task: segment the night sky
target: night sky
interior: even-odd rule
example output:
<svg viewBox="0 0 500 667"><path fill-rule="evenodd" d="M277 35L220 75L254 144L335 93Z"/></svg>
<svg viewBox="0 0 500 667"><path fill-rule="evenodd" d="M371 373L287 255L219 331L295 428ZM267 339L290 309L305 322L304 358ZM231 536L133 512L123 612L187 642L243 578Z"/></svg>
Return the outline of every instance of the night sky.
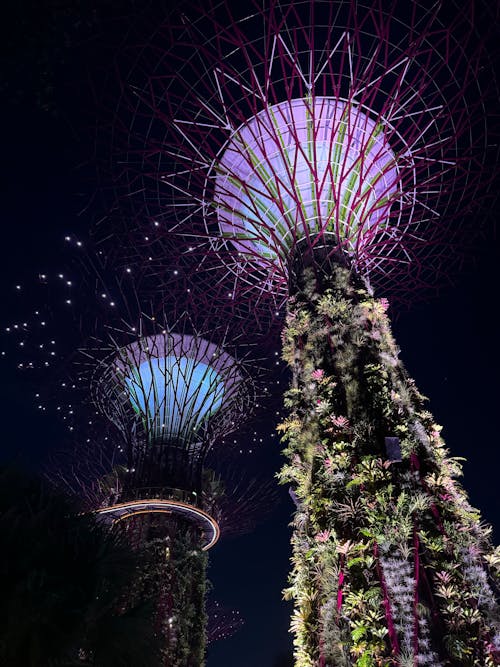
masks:
<svg viewBox="0 0 500 667"><path fill-rule="evenodd" d="M50 41L30 39L18 41L24 33L33 36L40 27L28 18L24 25L15 24L6 62L7 83L1 112L2 160L0 215L1 227L1 331L31 306L28 287L40 272L55 273L59 269L65 234L76 232L83 235L92 215L79 213L97 183L92 183L93 171L91 163L81 166L86 157L82 142L93 119L93 101L84 84L86 65L82 60L85 49L69 49L61 55ZM498 497L500 454L498 439L500 407L500 374L498 328L500 249L493 214L488 237L476 241L469 265L455 278L455 286L444 288L437 297L395 315L394 331L402 352L401 356L421 391L430 398L430 409L444 428L443 435L453 455L466 457L464 484L474 506L481 509L484 519L495 526L497 542L499 533ZM209 573L218 600L226 607L239 609L246 623L231 639L217 643L209 648L207 667L284 667L291 664L291 636L287 633L290 605L281 601L281 591L286 584L290 530L288 526L293 506L286 489L280 489L280 501L271 517L252 534L220 542L212 551ZM32 399L33 389L15 369L15 354L0 357L3 418L2 460L20 459L37 471L49 451L56 449L64 431L55 418L38 413ZM281 464L277 437L271 438L272 420L267 417L258 426L264 441L253 457L253 468L269 479ZM41 54L49 53L49 68L54 67L54 90L41 91L35 74L46 66ZM0 351L11 349L4 333L0 333ZM61 37L56 29L54 41Z"/></svg>

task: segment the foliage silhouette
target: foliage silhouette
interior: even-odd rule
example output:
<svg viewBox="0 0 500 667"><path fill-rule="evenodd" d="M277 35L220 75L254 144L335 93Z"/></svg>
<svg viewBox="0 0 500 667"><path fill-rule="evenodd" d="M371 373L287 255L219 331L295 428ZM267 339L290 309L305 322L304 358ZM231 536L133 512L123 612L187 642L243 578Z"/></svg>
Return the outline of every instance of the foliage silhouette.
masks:
<svg viewBox="0 0 500 667"><path fill-rule="evenodd" d="M0 663L8 666L39 667L62 665L92 665L96 667L148 667L157 664L158 646L151 624L152 602L142 601L132 607L127 603L127 592L138 574L138 559L120 535L99 524L92 515L81 515L73 501L56 492L44 481L10 468L2 468L0 472L0 529L4 538L0 559L0 578L2 593L0 605Z"/></svg>

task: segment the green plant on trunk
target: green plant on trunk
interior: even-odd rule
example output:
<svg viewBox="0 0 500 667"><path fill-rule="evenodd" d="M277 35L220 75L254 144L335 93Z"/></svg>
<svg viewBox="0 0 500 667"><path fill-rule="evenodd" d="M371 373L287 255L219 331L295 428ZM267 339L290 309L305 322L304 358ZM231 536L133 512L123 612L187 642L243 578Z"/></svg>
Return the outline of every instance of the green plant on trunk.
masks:
<svg viewBox="0 0 500 667"><path fill-rule="evenodd" d="M283 336L283 356L292 370L292 384L284 400L290 414L278 428L282 432L287 460L280 473L280 481L293 487L298 505L294 521L292 568L286 596L296 603L292 623L297 667L345 665L388 667L392 665L459 665L490 666L499 664L500 618L492 580L498 576L499 552L491 546L489 534L456 478L460 475L460 460L449 457L436 425L413 381L407 376L390 330L386 299L375 300L367 284L341 262L333 260L326 269L304 267L296 277L295 292L289 299L287 321ZM396 454L387 449L388 443L396 446Z"/></svg>

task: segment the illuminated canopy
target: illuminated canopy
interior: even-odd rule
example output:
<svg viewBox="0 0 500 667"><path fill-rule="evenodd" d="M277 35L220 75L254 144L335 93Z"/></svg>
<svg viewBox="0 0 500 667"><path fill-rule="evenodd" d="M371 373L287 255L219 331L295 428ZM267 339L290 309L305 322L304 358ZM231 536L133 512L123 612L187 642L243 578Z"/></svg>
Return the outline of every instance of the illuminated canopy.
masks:
<svg viewBox="0 0 500 667"><path fill-rule="evenodd" d="M392 203L400 196L398 185L399 175L394 154L384 136L384 125L373 120L356 105L327 97L317 97L313 99L297 99L269 106L236 130L224 147L216 167L215 204L220 227L224 234L234 239L239 250L271 261L278 255L284 258L296 239L323 233L333 234L336 242L341 242L348 253L363 243L363 234L372 227L382 228Z"/></svg>
<svg viewBox="0 0 500 667"><path fill-rule="evenodd" d="M196 431L202 421L219 408L224 390L222 379L215 371L205 364L184 358L179 359L173 356L158 358L151 358L141 363L139 367L131 369L132 376L125 379L133 408L148 422L150 432L157 437L164 431L171 437L177 437L187 430Z"/></svg>
<svg viewBox="0 0 500 667"><path fill-rule="evenodd" d="M233 359L214 345L203 339L186 335L164 334L141 339L136 343L120 349L114 364L114 381L121 389L122 396L128 400L141 422L148 442L184 442L192 440L210 417L219 411L234 389L234 382L240 379Z"/></svg>

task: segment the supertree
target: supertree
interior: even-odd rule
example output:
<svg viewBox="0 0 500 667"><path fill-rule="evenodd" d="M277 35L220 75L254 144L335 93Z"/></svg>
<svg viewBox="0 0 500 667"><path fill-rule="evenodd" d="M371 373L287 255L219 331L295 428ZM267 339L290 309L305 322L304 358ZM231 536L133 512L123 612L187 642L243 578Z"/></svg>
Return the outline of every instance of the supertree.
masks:
<svg viewBox="0 0 500 667"><path fill-rule="evenodd" d="M19 366L40 378L38 370L52 375L47 403L58 411L72 433L62 466L51 467L49 477L80 500L83 510L95 512L106 522L125 533L144 561L142 570L125 597L126 606L150 599L155 600L154 625L157 634L163 638L163 663L170 665L201 665L205 659L205 602L207 551L219 540L221 522L228 534L250 528L259 506L256 496L260 486L250 480L237 486L215 467L219 458L213 446L239 427L255 400L247 363L224 351L228 327L215 317L206 321L206 302L187 288L182 303L178 293L165 295L156 290L155 300L149 299L147 284L139 291L140 275L115 276L114 269L89 252L79 267L80 281L66 272L56 275L53 296L63 289L64 300L53 306L73 307L76 315L63 320L60 314L50 320L39 307L21 323L13 323L11 328L22 355ZM261 502L274 502L270 485L262 485ZM64 320L67 341L51 338ZM39 277L43 287L55 279L43 274ZM43 397L37 392L38 407L45 408ZM75 339L80 338L80 352L74 351ZM76 329L72 337L68 319ZM210 464L204 464L210 452ZM232 519L241 510L243 516Z"/></svg>
<svg viewBox="0 0 500 667"><path fill-rule="evenodd" d="M165 639L164 660L167 665L200 665L203 661L205 644L204 619L206 551L218 540L220 531L216 520L205 510L203 491L203 464L208 450L216 439L231 431L244 413L246 379L239 364L219 346L196 334L183 333L178 321L175 329L141 337L126 345L117 342L107 359L100 361L94 377L94 403L120 431L127 460L126 472L118 495L105 507L98 510L101 515L125 524L124 528L149 559L137 592L139 597L155 592L157 600L156 620L158 631Z"/></svg>
<svg viewBox="0 0 500 667"><path fill-rule="evenodd" d="M473 8L412 3L304 2L254 3L245 16L225 2L201 10L190 8L158 29L130 71L115 132L113 157L119 164L118 193L139 221L135 234L185 239L184 251L227 266L228 283L280 305L288 292L286 323L283 330L283 354L294 375L285 399L290 414L280 427L288 443L282 481L292 485L297 505L289 595L296 604L292 625L297 665L491 665L499 663L499 619L493 578L500 559L458 481L460 463L446 454L439 429L399 359L386 312L390 302L373 294L382 289L396 301L409 301L448 273L477 221L478 202L489 195L488 169L494 170L485 127L488 96L482 90L494 90L493 72L475 34ZM120 131L127 144L120 151Z"/></svg>

